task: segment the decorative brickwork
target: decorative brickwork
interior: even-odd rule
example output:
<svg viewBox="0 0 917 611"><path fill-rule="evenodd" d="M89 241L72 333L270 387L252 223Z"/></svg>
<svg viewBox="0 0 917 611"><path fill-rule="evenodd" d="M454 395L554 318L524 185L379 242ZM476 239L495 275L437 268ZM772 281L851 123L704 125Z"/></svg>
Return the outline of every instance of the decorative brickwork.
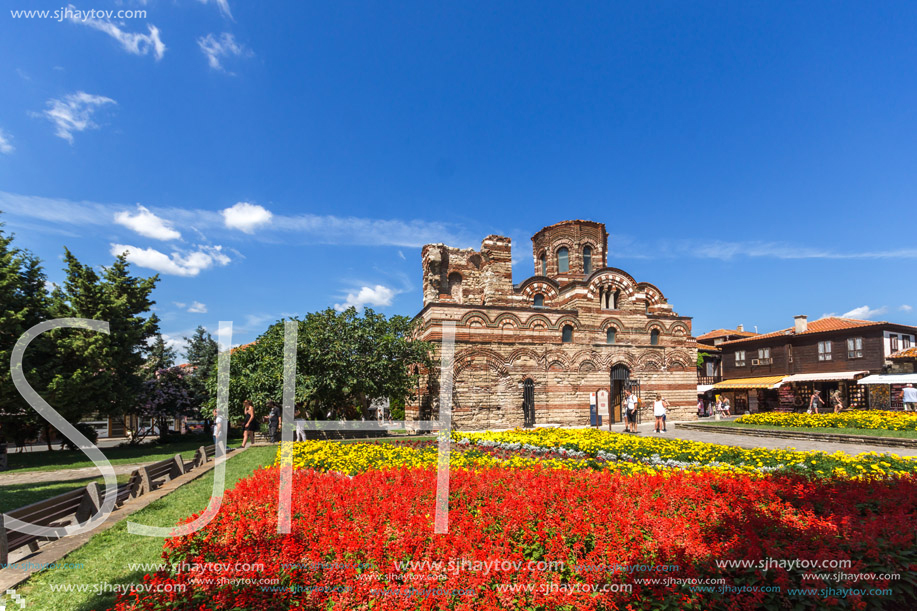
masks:
<svg viewBox="0 0 917 611"><path fill-rule="evenodd" d="M536 275L514 286L512 282L510 238L488 235L479 251L431 244L422 249L424 306L417 316L419 339L440 342L442 321L456 321L453 421L457 429L503 428L524 425L523 384L528 378L534 382L534 424L588 425L590 421L590 394L603 388L610 391L615 421L619 423L621 385L612 383L610 371L615 365L626 365L630 379L639 381L640 394L646 404L660 393L670 402L672 419L696 418L696 346L691 334L691 318L676 315L660 290L652 284L635 281L627 272L606 265L608 235L603 224L589 221L565 221L542 229L532 239ZM438 369L423 373L417 400L407 406L407 420L436 418L438 406ZM602 414L605 424L610 416L607 412Z"/></svg>

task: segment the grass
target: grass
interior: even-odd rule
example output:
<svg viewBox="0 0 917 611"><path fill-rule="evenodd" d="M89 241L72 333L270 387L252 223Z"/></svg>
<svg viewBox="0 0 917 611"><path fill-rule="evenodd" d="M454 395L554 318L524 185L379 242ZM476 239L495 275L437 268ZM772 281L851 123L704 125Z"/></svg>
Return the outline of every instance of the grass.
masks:
<svg viewBox="0 0 917 611"><path fill-rule="evenodd" d="M104 487L104 481L102 477L94 478L90 477L82 479L5 485L0 486L0 512L5 512L47 499L54 496L68 492L75 489L84 487L94 480ZM117 475L118 484L128 481L129 474Z"/></svg>
<svg viewBox="0 0 917 611"><path fill-rule="evenodd" d="M177 441L173 443L163 444L146 444L130 447L101 448L102 452L113 465L153 462L172 457L180 452L185 460L190 460L201 445L212 445L213 439L202 436L198 439ZM15 453L8 454L8 472L19 471L47 471L93 467L94 463L81 451L59 450Z"/></svg>
<svg viewBox="0 0 917 611"><path fill-rule="evenodd" d="M738 428L756 430L767 430L801 432L820 434L837 434L856 435L874 437L887 437L917 439L917 431L873 429L853 428L818 427L788 427L772 425L757 425L727 421L714 422L705 422L701 424L729 428Z"/></svg>
<svg viewBox="0 0 917 611"><path fill-rule="evenodd" d="M106 531L96 535L85 545L60 561L68 565L81 567L41 571L16 590L24 596L30 608L55 610L86 611L111 608L116 598L116 593L70 592L54 591L58 587L68 585L92 587L96 584L124 584L139 583L148 571L131 565L161 562L163 539L128 534L125 520ZM212 492L213 470L130 516L130 521L157 526L171 526L192 514L201 511L207 506ZM272 464L276 453L276 446L263 446L251 448L229 459L226 465L226 484L227 490L262 466Z"/></svg>

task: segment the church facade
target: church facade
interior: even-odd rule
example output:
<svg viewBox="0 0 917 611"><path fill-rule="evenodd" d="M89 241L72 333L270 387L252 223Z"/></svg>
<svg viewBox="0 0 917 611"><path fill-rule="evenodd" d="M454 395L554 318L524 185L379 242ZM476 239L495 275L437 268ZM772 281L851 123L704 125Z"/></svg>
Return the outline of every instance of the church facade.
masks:
<svg viewBox="0 0 917 611"><path fill-rule="evenodd" d="M621 421L621 401L625 387L640 395L645 406L640 419L651 419L651 401L659 393L670 402L670 419L696 418L696 345L691 333L691 319L675 313L659 288L647 282L638 282L624 270L607 266L608 235L602 223L572 219L546 227L532 237L534 274L519 284L512 283L511 239L493 234L484 239L480 250L454 248L441 244L428 244L422 249L424 306L415 318L418 338L440 345L443 321L452 321L456 324L453 381L453 426L460 430L547 425L582 426L597 422L590 407L593 392L604 424ZM417 395L406 407L406 420L437 419L439 403L439 368L421 372Z"/></svg>

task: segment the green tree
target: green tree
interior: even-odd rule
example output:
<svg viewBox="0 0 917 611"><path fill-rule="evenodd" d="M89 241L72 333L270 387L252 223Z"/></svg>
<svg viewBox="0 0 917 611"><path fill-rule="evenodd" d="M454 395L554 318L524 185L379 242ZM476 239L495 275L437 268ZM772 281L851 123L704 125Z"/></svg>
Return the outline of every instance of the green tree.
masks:
<svg viewBox="0 0 917 611"><path fill-rule="evenodd" d="M187 343L186 358L191 371L188 381L192 394L192 401L196 407L201 408L209 402L209 395L207 391L206 382L215 370L218 356L218 345L209 332L202 326L198 326L190 338L185 338Z"/></svg>
<svg viewBox="0 0 917 611"><path fill-rule="evenodd" d="M21 448L26 441L36 437L45 422L38 414L22 397L13 385L9 363L12 350L15 344L25 331L48 317L49 300L46 284L46 278L39 259L27 251L20 250L13 245L14 236L5 234L0 223L0 303L4 304L0 312L0 427L4 436L13 441ZM34 389L41 390L47 385L50 372L50 342L44 334L33 340L23 360L23 373Z"/></svg>
<svg viewBox="0 0 917 611"><path fill-rule="evenodd" d="M296 387L295 399L308 419L355 418L365 415L372 400L380 398L401 401L415 391L417 378L412 364L429 365L432 345L411 339L412 321L402 315L388 318L367 308L361 317L354 307L339 313L330 308L296 320L298 325ZM234 351L231 357L230 396L230 418L237 421L242 418L242 400L251 399L262 415L267 401L282 401L284 321L278 321L252 344ZM215 371L208 380L211 407L215 402L216 376Z"/></svg>
<svg viewBox="0 0 917 611"><path fill-rule="evenodd" d="M144 364L145 376L148 379L154 376L158 371L174 367L177 356L175 349L166 343L164 338L161 334L157 334L150 343L147 352L147 357Z"/></svg>
<svg viewBox="0 0 917 611"><path fill-rule="evenodd" d="M149 344L158 334L158 318L148 312L154 303L150 297L159 277L141 278L130 276L128 263L123 255L117 257L110 267L104 268L101 276L90 267L80 263L70 251L65 249L66 280L52 292L52 312L55 317L76 317L108 321L110 334L74 329L58 329L50 333L55 344L56 354L53 377L48 385L47 400L71 423L91 414L119 417L126 422L136 411L144 380L143 372Z"/></svg>

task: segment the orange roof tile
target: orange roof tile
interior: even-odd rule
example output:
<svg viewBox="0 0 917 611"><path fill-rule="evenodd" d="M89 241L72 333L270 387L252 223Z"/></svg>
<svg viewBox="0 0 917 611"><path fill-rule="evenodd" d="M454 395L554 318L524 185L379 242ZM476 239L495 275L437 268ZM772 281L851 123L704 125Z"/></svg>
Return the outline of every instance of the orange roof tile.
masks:
<svg viewBox="0 0 917 611"><path fill-rule="evenodd" d="M818 333L890 324L886 321L873 321L836 317L827 317L807 323L807 330L799 334L795 334L795 327L792 327L766 334L759 335L749 338L743 338L724 342L724 344L734 344L753 340L784 336L785 335L800 335Z"/></svg>
<svg viewBox="0 0 917 611"><path fill-rule="evenodd" d="M719 352L721 351L719 347L708 345L697 343L696 347L698 351Z"/></svg>
<svg viewBox="0 0 917 611"><path fill-rule="evenodd" d="M733 335L744 337L751 337L759 335L753 332L741 331L737 329L718 329L706 333L695 338L700 341Z"/></svg>
<svg viewBox="0 0 917 611"><path fill-rule="evenodd" d="M897 360L917 359L917 345L897 352L889 356L890 359Z"/></svg>

